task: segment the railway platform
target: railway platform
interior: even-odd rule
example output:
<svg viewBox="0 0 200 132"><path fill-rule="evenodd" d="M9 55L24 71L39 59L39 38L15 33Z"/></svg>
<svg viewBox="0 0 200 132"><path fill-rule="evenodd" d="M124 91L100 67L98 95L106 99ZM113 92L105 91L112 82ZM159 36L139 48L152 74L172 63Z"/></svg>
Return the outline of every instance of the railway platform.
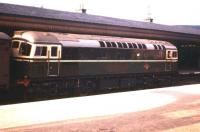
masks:
<svg viewBox="0 0 200 132"><path fill-rule="evenodd" d="M116 93L82 97L52 100L36 102L7 105L0 106L0 131L7 132L33 132L42 132L44 131L53 132L57 131L62 132L109 132L135 132L139 131L146 132L156 132L160 131L165 132L200 132L200 84L196 84L194 85L189 85L146 90Z"/></svg>

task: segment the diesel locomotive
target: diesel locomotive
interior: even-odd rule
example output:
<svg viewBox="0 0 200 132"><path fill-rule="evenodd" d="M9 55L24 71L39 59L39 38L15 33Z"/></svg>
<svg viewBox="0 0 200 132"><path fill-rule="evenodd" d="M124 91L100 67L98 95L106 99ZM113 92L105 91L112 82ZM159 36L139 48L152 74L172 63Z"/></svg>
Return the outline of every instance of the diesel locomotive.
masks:
<svg viewBox="0 0 200 132"><path fill-rule="evenodd" d="M107 36L60 33L47 32L29 31L15 31L10 47L10 60L6 62L6 66L10 65L9 72L9 87L20 89L24 89L27 93L36 94L52 94L56 93L71 94L92 93L98 91L110 89L133 88L140 85L154 83L161 77L173 75L177 71L178 53L177 48L171 43L166 41L145 39L127 38ZM5 58L0 54L0 59L1 61ZM1 43L0 46L4 44Z"/></svg>

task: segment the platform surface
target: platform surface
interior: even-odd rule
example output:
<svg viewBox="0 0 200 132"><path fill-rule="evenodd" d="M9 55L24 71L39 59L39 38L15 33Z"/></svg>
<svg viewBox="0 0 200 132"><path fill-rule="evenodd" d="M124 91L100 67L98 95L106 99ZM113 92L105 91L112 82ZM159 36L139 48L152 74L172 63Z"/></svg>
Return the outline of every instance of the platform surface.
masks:
<svg viewBox="0 0 200 132"><path fill-rule="evenodd" d="M60 131L58 132L99 132L138 132L136 131L145 132L156 132L160 131L165 132L200 132L200 84L196 84L194 85L190 85L147 90L117 93L83 97L53 100L20 104L0 106L0 131L11 132L41 132L47 131L50 132Z"/></svg>

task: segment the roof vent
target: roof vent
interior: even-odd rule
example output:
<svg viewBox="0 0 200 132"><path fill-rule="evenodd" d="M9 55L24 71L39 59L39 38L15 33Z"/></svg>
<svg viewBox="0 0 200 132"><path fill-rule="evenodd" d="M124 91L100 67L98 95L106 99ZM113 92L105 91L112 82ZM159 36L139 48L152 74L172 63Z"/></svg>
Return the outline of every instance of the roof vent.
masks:
<svg viewBox="0 0 200 132"><path fill-rule="evenodd" d="M81 10L83 14L86 14L87 9L82 8Z"/></svg>
<svg viewBox="0 0 200 132"><path fill-rule="evenodd" d="M144 20L147 22L153 23L153 18L149 17L148 17Z"/></svg>
<svg viewBox="0 0 200 132"><path fill-rule="evenodd" d="M147 18L144 20L147 22L153 23L153 20L151 10L151 3L148 3L147 10Z"/></svg>

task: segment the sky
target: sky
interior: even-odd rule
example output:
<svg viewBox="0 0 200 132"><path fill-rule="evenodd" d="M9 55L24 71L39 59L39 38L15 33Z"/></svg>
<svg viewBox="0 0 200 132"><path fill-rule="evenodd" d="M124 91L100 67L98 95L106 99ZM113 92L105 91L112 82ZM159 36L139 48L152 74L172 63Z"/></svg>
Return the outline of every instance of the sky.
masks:
<svg viewBox="0 0 200 132"><path fill-rule="evenodd" d="M111 17L125 19L139 21L143 21L149 16L153 18L154 19L154 23L170 25L200 25L200 9L199 4L200 6L200 1L198 0L0 0L1 3L7 3L23 5L39 7L58 10L74 12L80 12L80 8L83 7L87 9L87 13L90 14Z"/></svg>

